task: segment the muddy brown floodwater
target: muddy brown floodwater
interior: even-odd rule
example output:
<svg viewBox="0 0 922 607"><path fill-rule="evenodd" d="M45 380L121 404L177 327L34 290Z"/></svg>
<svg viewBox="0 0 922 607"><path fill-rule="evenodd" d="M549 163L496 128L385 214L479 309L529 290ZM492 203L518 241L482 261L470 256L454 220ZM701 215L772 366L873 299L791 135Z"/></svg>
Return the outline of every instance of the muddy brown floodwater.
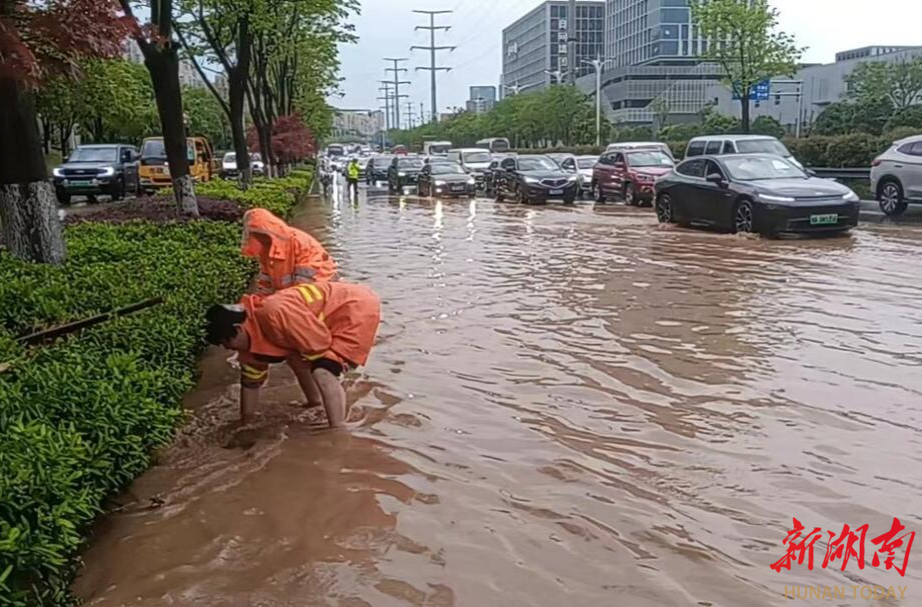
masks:
<svg viewBox="0 0 922 607"><path fill-rule="evenodd" d="M99 524L74 591L92 606L562 606L786 606L785 588L867 585L903 587L903 600L834 600L793 600L804 605L922 605L922 554L911 555L906 576L872 565L872 538L888 530L894 517L922 532L922 229L864 226L848 237L822 240L765 240L659 227L650 211L611 205L531 208L484 201L437 201L364 192L360 204L311 202L295 222L324 241L340 262L344 279L370 284L384 300L383 323L371 363L348 381L352 415L362 425L349 435L311 431L314 413L295 406L300 396L292 377L280 369L271 381L259 430L244 440L230 440L238 389L224 352L204 358L202 384L187 400L194 417L156 466L117 500L120 507ZM826 538L816 546L816 564L773 572L794 516L807 527L836 531L868 524L866 567L822 566Z"/></svg>

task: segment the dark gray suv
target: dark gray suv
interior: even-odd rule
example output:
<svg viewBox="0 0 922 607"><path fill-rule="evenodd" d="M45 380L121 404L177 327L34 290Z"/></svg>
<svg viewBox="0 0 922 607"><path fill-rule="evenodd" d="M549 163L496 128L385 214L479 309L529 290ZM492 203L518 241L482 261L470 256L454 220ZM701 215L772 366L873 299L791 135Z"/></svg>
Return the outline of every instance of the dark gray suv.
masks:
<svg viewBox="0 0 922 607"><path fill-rule="evenodd" d="M140 189L138 165L139 155L134 147L121 144L80 145L71 155L65 163L53 170L55 191L60 204L68 204L73 195L86 195L90 201L94 201L97 195L108 195L114 201L122 199L127 193L137 194Z"/></svg>

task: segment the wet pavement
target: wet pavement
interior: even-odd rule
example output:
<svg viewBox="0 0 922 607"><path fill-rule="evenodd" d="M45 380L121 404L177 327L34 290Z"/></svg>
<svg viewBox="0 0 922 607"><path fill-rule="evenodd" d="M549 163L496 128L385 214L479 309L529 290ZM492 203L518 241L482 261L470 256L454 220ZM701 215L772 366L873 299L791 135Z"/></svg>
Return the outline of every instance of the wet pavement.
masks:
<svg viewBox="0 0 922 607"><path fill-rule="evenodd" d="M911 530L921 530L922 349L922 228L864 225L845 238L765 240L659 226L650 210L611 205L526 207L481 200L438 201L363 190L360 202L312 201L294 222L324 241L340 263L344 280L368 283L383 297L383 324L369 365L348 379L353 433L316 432L318 412L300 409L297 385L285 368L273 373L259 429L235 434L236 373L217 350L202 360L203 380L187 402L192 420L155 468L136 482L98 527L75 590L90 606L305 606L754 606L787 604L785 588L867 585L904 587L901 599L796 600L805 605L913 605L922 603L922 563L911 557L905 575L871 566L872 538L888 530L895 516ZM774 572L794 516L807 528L836 531L868 524L866 567L822 566L826 539L816 545L816 564Z"/></svg>

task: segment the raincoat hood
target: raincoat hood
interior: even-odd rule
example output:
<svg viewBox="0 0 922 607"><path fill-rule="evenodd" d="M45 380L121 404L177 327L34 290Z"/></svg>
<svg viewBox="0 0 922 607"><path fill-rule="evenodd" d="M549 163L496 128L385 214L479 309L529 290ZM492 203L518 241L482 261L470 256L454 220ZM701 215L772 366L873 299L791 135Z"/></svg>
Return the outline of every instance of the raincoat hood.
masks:
<svg viewBox="0 0 922 607"><path fill-rule="evenodd" d="M292 229L281 219L264 209L253 209L246 212L243 222L244 227L241 252L244 257L259 257L266 254L269 258L279 259L285 257L292 238ZM265 250L264 244L257 239L257 235L267 236L270 242L268 251Z"/></svg>

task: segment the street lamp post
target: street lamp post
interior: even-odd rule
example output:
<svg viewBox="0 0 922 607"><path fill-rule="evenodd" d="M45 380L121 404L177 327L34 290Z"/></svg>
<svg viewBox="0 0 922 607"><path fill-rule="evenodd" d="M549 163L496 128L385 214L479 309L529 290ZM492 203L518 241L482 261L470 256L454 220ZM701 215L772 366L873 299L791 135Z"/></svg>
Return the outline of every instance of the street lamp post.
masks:
<svg viewBox="0 0 922 607"><path fill-rule="evenodd" d="M568 72L558 69L556 70L544 70L544 73L550 76L554 77L554 83L559 84L564 84L564 79L568 74Z"/></svg>
<svg viewBox="0 0 922 607"><path fill-rule="evenodd" d="M522 91L528 88L536 86L535 84L521 85L517 82L516 82L511 85L504 85L505 89L510 92L514 95L518 95Z"/></svg>
<svg viewBox="0 0 922 607"><path fill-rule="evenodd" d="M582 62L587 65L590 65L594 68L596 76L596 146L601 147L601 99L602 73L604 68L608 61L598 57L597 59L591 60L584 59Z"/></svg>

